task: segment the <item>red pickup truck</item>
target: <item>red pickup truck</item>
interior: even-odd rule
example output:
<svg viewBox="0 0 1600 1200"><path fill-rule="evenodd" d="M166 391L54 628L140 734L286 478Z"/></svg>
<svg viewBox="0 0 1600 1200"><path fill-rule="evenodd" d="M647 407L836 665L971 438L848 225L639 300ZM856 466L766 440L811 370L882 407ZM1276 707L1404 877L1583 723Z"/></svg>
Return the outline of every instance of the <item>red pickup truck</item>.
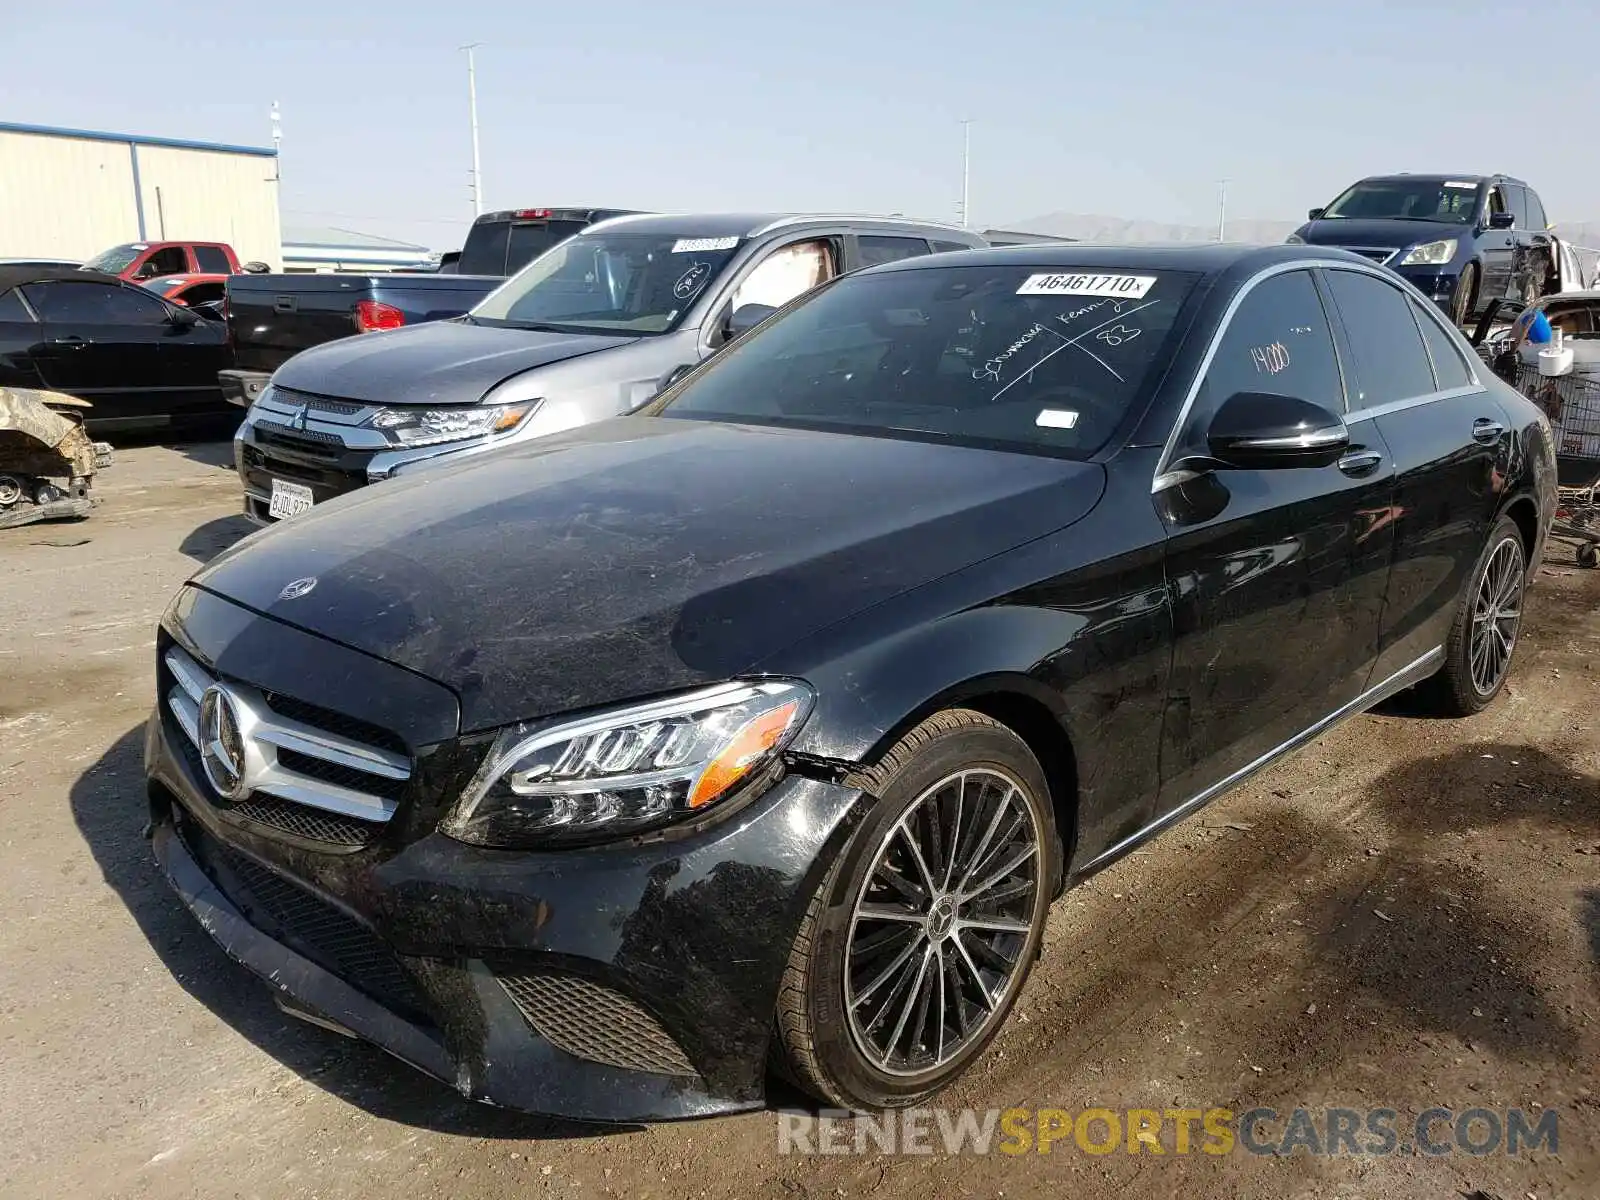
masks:
<svg viewBox="0 0 1600 1200"><path fill-rule="evenodd" d="M188 241L158 241L129 243L112 247L84 264L85 268L119 276L133 282L174 275L209 274L229 276L241 273L243 268L231 246L224 243Z"/></svg>

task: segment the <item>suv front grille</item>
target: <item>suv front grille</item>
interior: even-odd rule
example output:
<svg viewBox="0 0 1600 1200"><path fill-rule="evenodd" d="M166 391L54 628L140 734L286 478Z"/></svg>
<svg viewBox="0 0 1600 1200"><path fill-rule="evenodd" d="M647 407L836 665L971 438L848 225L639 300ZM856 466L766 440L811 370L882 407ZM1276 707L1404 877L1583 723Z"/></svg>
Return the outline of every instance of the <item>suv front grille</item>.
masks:
<svg viewBox="0 0 1600 1200"><path fill-rule="evenodd" d="M587 979L560 973L519 971L495 972L497 978L535 1032L554 1046L578 1058L634 1071L693 1078L698 1074L676 1041L639 1005L622 994Z"/></svg>
<svg viewBox="0 0 1600 1200"><path fill-rule="evenodd" d="M382 832L395 813L413 772L410 758L389 748L400 740L384 731L384 745L373 745L315 722L326 711L240 684L220 682L183 650L173 645L163 654L161 675L166 706L184 743L182 748L193 774L207 788L207 797L217 810L301 837L346 849L366 845ZM343 723L346 729L371 729L354 719ZM218 784L207 770L207 754L213 757ZM208 695L213 709L207 719Z"/></svg>

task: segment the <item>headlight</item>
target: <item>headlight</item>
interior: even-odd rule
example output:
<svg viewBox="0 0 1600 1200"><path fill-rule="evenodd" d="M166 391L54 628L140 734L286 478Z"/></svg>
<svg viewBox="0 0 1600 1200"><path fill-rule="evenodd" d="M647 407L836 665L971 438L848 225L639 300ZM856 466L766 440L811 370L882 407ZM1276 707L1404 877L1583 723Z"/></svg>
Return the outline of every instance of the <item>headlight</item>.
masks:
<svg viewBox="0 0 1600 1200"><path fill-rule="evenodd" d="M1304 238L1297 234L1291 234L1286 240L1286 244L1297 245L1301 245L1306 244Z"/></svg>
<svg viewBox="0 0 1600 1200"><path fill-rule="evenodd" d="M538 402L525 401L517 404L490 406L466 406L438 409L387 408L379 410L369 422L393 443L405 446L420 446L468 439L511 431L518 426Z"/></svg>
<svg viewBox="0 0 1600 1200"><path fill-rule="evenodd" d="M581 719L506 729L497 738L483 766L440 829L460 841L486 846L524 848L631 835L703 812L732 795L770 766L798 732L813 704L814 692L798 680L725 683L684 696L632 706Z"/></svg>
<svg viewBox="0 0 1600 1200"><path fill-rule="evenodd" d="M1418 245L1410 249L1402 259L1399 265L1445 265L1452 261L1457 251L1458 239L1449 238Z"/></svg>

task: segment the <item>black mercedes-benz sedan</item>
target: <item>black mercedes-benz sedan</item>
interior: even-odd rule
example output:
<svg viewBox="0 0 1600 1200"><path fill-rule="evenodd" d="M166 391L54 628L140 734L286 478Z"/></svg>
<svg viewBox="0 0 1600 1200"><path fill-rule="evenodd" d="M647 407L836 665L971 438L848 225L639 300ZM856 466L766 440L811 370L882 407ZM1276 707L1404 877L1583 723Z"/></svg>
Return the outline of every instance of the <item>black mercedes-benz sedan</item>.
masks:
<svg viewBox="0 0 1600 1200"><path fill-rule="evenodd" d="M249 538L199 571L163 616L147 756L154 850L177 892L229 954L269 983L286 1011L370 1040L480 1101L579 1118L633 1122L758 1107L771 1063L829 1104L870 1108L922 1101L965 1070L998 1032L1039 952L1048 905L1065 890L1279 757L1403 688L1446 715L1480 710L1505 686L1525 591L1554 509L1554 454L1546 418L1486 372L1442 314L1400 278L1352 254L1303 246L1129 248L1063 245L924 256L837 279L747 333L635 413L353 495Z"/></svg>

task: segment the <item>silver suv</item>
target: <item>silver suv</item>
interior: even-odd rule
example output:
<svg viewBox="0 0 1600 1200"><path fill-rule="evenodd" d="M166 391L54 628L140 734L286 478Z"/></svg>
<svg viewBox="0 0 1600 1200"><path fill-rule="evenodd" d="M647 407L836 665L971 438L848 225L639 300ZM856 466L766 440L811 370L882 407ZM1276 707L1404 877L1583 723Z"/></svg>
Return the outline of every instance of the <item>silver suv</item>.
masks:
<svg viewBox="0 0 1600 1200"><path fill-rule="evenodd" d="M280 366L236 433L235 450L248 516L261 523L299 514L319 503L381 479L628 412L776 309L841 273L914 256L984 247L984 239L966 229L909 220L852 216L719 214L686 216L628 215L596 223L537 258L462 317L335 341L307 350Z"/></svg>

